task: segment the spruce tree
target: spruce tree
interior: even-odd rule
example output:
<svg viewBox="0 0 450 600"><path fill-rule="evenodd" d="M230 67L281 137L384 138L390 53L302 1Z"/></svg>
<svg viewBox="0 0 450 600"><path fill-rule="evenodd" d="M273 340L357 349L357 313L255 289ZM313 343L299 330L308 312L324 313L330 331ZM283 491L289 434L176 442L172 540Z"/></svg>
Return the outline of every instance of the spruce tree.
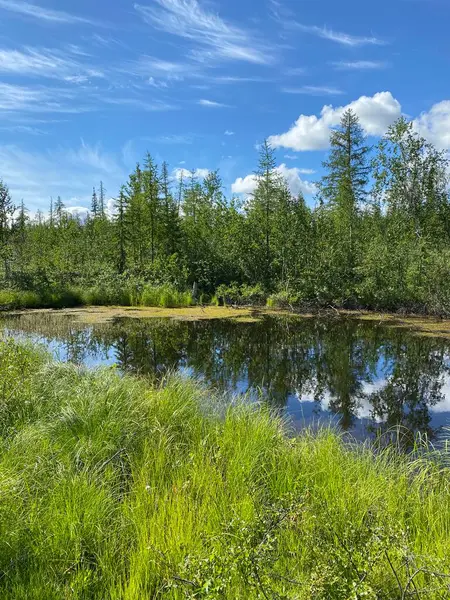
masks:
<svg viewBox="0 0 450 600"><path fill-rule="evenodd" d="M366 138L357 116L352 110L348 108L341 117L340 127L331 133L330 140L331 148L329 158L322 164L327 173L319 184L320 195L324 201L334 205L341 203L344 210L353 211L366 200L367 192L367 184L371 168L368 162L368 155L371 149L366 144ZM342 196L343 192L348 196Z"/></svg>
<svg viewBox="0 0 450 600"><path fill-rule="evenodd" d="M54 206L54 211L57 223L59 227L61 227L63 223L63 219L65 214L65 206L60 196L58 196Z"/></svg>
<svg viewBox="0 0 450 600"><path fill-rule="evenodd" d="M93 191L91 203L91 213L94 219L99 215L99 206L98 199L95 187L94 186Z"/></svg>
<svg viewBox="0 0 450 600"><path fill-rule="evenodd" d="M358 217L366 199L370 166L368 159L370 149L366 144L366 139L358 118L351 109L344 111L339 128L331 133L330 140L331 151L328 160L323 163L326 173L319 184L319 195L330 218L332 229L328 241L329 255L327 259L332 266L334 281L330 281L333 293L341 303L346 303L354 294L357 257ZM325 224L328 219L326 211L321 221Z"/></svg>
<svg viewBox="0 0 450 600"><path fill-rule="evenodd" d="M105 195L106 191L105 189L102 181L100 181L99 193L98 200L98 213L101 218L105 217L105 212L106 204Z"/></svg>

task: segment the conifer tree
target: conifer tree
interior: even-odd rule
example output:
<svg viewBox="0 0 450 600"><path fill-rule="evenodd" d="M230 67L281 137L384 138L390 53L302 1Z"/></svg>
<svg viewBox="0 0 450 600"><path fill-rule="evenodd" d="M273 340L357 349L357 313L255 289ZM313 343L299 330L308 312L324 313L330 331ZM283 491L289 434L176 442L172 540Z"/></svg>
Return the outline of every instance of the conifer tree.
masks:
<svg viewBox="0 0 450 600"><path fill-rule="evenodd" d="M54 211L57 223L60 228L62 226L65 212L65 206L60 196L58 196L54 206Z"/></svg>
<svg viewBox="0 0 450 600"><path fill-rule="evenodd" d="M98 200L98 213L101 218L105 218L105 212L106 204L105 195L106 191L105 189L102 181L100 181L99 193Z"/></svg>
<svg viewBox="0 0 450 600"><path fill-rule="evenodd" d="M98 199L95 187L94 186L93 191L91 205L91 213L94 219L99 215L99 206Z"/></svg>

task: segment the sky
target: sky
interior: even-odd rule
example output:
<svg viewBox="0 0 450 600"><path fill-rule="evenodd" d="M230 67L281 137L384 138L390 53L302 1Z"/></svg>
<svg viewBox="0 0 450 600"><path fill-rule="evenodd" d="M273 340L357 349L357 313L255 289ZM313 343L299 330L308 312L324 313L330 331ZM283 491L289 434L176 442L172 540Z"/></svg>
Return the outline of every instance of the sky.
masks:
<svg viewBox="0 0 450 600"><path fill-rule="evenodd" d="M354 109L373 144L401 114L413 120L415 129L442 150L450 150L450 39L448 35L450 0L185 0L6 0L0 0L0 176L8 185L16 204L23 199L29 210L47 210L50 197L61 196L67 207L89 207L92 187L102 180L111 198L148 150L158 163L167 160L174 178L193 168L201 180L210 170L220 169L226 195L250 193L254 188L258 146L266 137L276 150L278 170L285 176L293 193L303 192L311 203L328 146L330 133L347 106Z"/></svg>

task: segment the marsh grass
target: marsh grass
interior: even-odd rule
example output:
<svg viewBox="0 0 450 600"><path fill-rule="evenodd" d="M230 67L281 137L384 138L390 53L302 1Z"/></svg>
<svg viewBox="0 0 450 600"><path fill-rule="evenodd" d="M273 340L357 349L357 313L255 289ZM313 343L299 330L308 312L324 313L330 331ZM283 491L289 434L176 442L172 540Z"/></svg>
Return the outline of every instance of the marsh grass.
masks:
<svg viewBox="0 0 450 600"><path fill-rule="evenodd" d="M77 306L138 306L172 308L189 307L195 304L190 291L180 291L173 286L168 285L156 286L148 285L141 288L137 286L126 285L124 286L101 286L84 288L70 288L59 290L26 291L14 290L0 290L0 309L6 310L13 309L38 308L69 308Z"/></svg>
<svg viewBox="0 0 450 600"><path fill-rule="evenodd" d="M444 466L446 454L403 456L392 447L375 453L370 447L347 445L331 430L288 436L285 424L264 408L225 402L190 380L172 377L159 388L152 388L144 379L121 377L112 369L93 371L51 362L43 352L5 340L0 345L1 452L0 457L0 597L5 600L116 599L166 598L334 600L428 598L449 598L450 548L450 476Z"/></svg>

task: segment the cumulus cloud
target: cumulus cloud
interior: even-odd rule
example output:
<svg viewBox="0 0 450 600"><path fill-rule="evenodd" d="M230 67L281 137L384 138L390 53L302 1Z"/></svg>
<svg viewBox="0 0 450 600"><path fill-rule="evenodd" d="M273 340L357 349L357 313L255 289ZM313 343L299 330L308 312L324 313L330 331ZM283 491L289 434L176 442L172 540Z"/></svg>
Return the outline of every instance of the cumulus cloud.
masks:
<svg viewBox="0 0 450 600"><path fill-rule="evenodd" d="M173 177L177 180L184 179L190 179L192 175L192 171L185 168L178 167L174 169L172 173ZM209 175L209 170L204 168L197 168L194 172L194 177L198 179L204 179Z"/></svg>
<svg viewBox="0 0 450 600"><path fill-rule="evenodd" d="M418 118L414 120L414 127L417 132L428 140L441 150L450 150L450 100L446 100L436 104L427 112L422 113Z"/></svg>
<svg viewBox="0 0 450 600"><path fill-rule="evenodd" d="M345 106L334 108L331 104L323 107L319 117L315 115L301 115L286 133L270 136L268 141L274 148L281 147L297 151L324 150L328 148L331 129L338 125L345 110L352 109L358 116L366 134L375 136L383 135L392 123L401 116L401 104L388 92L380 92L371 97L363 96L357 100Z"/></svg>
<svg viewBox="0 0 450 600"><path fill-rule="evenodd" d="M316 186L311 182L303 180L300 176L302 174L306 171L295 167L291 168L287 167L285 163L283 163L276 168L277 173L285 179L290 190L293 195L296 196L300 193L307 195L313 195L316 191ZM257 185L258 180L256 174L250 174L246 176L237 178L231 187L233 193L240 194L249 195L253 193Z"/></svg>

